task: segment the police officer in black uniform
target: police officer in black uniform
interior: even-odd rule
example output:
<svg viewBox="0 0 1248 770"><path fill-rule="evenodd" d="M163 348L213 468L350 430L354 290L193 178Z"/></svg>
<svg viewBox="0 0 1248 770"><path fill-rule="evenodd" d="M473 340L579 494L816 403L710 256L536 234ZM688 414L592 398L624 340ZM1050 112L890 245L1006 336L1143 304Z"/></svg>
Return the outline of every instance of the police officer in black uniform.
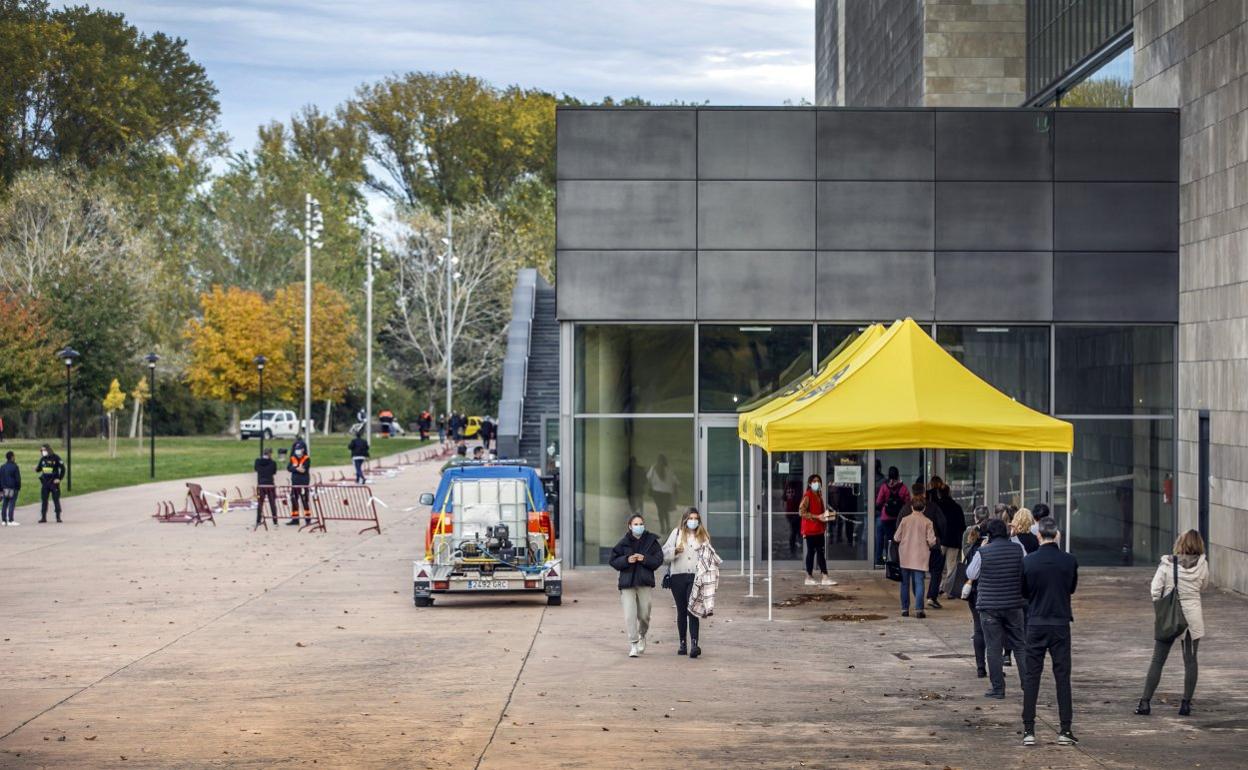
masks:
<svg viewBox="0 0 1248 770"><path fill-rule="evenodd" d="M35 469L40 481L41 517L38 523L46 523L49 496L52 500L57 523L61 523L62 510L60 500L60 482L65 474L65 467L58 455L54 453L48 444L43 444L41 448L41 458Z"/></svg>

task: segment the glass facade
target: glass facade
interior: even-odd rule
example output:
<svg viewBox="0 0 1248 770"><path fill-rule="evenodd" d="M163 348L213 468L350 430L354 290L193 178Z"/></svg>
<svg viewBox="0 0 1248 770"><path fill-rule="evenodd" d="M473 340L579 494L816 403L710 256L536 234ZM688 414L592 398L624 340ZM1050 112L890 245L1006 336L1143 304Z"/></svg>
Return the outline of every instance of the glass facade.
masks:
<svg viewBox="0 0 1248 770"><path fill-rule="evenodd" d="M1027 93L1032 100L1053 88L1073 69L1103 49L1133 26L1135 0L1028 0L1026 17L1027 53Z"/></svg>
<svg viewBox="0 0 1248 770"><path fill-rule="evenodd" d="M941 347L970 370L1005 394L1034 409L1044 412L1049 410L1049 328L1040 326L941 326L937 330L936 338Z"/></svg>
<svg viewBox="0 0 1248 770"><path fill-rule="evenodd" d="M1169 326L1123 327L1087 326L1083 327L1057 327L1056 332L1056 414L1064 415L1168 415L1173 413L1175 405L1175 329Z"/></svg>
<svg viewBox="0 0 1248 770"><path fill-rule="evenodd" d="M637 413L688 413L693 411L693 354L694 334L692 325L603 325L578 327L576 337L576 412L583 413L630 414Z"/></svg>
<svg viewBox="0 0 1248 770"><path fill-rule="evenodd" d="M700 325L699 330L699 407L701 412L735 412L740 407L812 372L812 326L804 325Z"/></svg>
<svg viewBox="0 0 1248 770"><path fill-rule="evenodd" d="M1133 66L1134 52L1132 47L1128 46L1110 60L1082 80L1067 89L1058 91L1055 98L1055 105L1060 108L1129 108L1133 106Z"/></svg>

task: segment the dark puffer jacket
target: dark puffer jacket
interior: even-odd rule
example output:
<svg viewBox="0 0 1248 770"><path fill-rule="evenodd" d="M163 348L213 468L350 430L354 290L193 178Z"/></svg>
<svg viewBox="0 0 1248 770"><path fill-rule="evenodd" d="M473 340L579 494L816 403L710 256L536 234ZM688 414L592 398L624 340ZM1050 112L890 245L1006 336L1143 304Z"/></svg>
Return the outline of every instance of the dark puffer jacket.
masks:
<svg viewBox="0 0 1248 770"><path fill-rule="evenodd" d="M639 539L629 532L613 548L610 563L612 567L619 571L618 588L622 590L628 588L655 586L654 571L663 564L663 555L662 546L654 533L645 530ZM628 558L634 554L640 554L645 557L641 562L629 563Z"/></svg>

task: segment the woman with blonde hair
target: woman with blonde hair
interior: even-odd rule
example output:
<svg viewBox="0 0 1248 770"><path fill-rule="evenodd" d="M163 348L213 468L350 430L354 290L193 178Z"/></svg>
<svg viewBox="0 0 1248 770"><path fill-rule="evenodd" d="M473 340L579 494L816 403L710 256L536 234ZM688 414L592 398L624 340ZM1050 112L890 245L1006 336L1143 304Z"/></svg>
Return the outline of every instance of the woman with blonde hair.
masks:
<svg viewBox="0 0 1248 770"><path fill-rule="evenodd" d="M700 624L698 616L690 612L690 597L693 590L700 560L703 555L703 549L710 549L709 555L715 558L708 532L697 508L691 507L686 510L678 527L672 531L663 546L664 561L669 565L668 574L664 581L672 593L677 608L677 626L680 642L677 654L696 658L700 656L699 638Z"/></svg>
<svg viewBox="0 0 1248 770"><path fill-rule="evenodd" d="M1035 521L1030 510L1024 507L1015 512L1010 523L1011 529L1014 536L1023 546L1026 554L1030 554L1039 549L1040 545L1039 539L1033 531Z"/></svg>
<svg viewBox="0 0 1248 770"><path fill-rule="evenodd" d="M1178 715L1187 716L1191 714L1191 703L1198 676L1197 654L1199 642L1204 633L1201 593L1208 585L1209 574L1204 541L1197 530L1189 530L1177 538L1173 548L1173 554L1164 555L1151 583L1151 595L1154 602L1176 589L1187 628L1181 638L1184 666L1184 689ZM1143 692L1135 713L1146 716L1151 713L1150 701L1159 684L1163 668L1175 640L1164 642L1157 639Z"/></svg>

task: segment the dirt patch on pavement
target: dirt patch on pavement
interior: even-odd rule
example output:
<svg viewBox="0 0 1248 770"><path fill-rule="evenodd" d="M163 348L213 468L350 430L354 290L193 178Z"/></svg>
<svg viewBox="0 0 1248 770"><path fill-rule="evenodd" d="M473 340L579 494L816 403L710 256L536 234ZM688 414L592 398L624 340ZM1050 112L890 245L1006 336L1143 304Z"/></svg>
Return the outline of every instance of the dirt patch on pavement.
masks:
<svg viewBox="0 0 1248 770"><path fill-rule="evenodd" d="M832 614L824 615L820 618L825 621L855 622L876 621L886 619L884 615L872 613L834 613Z"/></svg>
<svg viewBox="0 0 1248 770"><path fill-rule="evenodd" d="M849 601L855 598L844 594L833 592L826 593L798 594L774 605L779 608L794 607L815 603L842 601Z"/></svg>

